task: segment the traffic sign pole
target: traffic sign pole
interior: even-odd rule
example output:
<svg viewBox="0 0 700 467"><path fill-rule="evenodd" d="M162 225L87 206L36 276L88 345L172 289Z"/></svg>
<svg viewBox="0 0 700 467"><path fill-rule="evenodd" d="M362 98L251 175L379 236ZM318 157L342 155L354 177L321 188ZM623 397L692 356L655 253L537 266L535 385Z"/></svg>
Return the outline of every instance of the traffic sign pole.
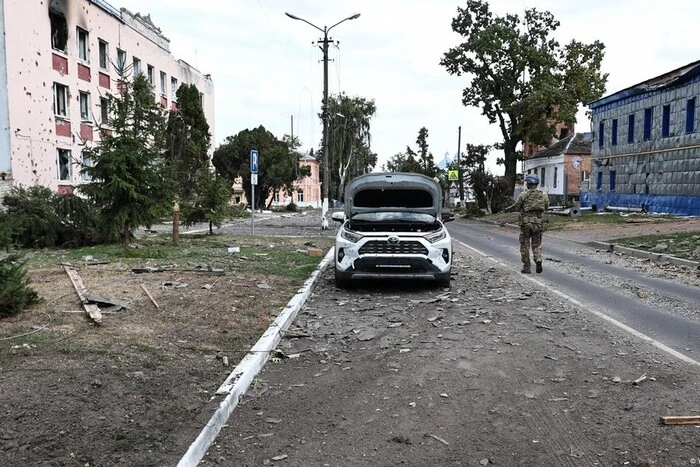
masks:
<svg viewBox="0 0 700 467"><path fill-rule="evenodd" d="M258 150L250 150L250 160L251 182L251 232L254 237L255 231L254 225L255 223L255 186L257 185L258 167Z"/></svg>

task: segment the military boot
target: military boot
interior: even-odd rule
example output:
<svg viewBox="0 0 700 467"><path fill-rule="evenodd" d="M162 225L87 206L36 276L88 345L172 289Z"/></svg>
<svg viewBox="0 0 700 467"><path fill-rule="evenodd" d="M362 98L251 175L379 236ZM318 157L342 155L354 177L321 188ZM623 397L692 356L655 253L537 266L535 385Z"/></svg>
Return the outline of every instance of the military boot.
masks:
<svg viewBox="0 0 700 467"><path fill-rule="evenodd" d="M521 271L521 273L527 274L531 274L531 269L529 263L528 265L524 265Z"/></svg>
<svg viewBox="0 0 700 467"><path fill-rule="evenodd" d="M537 261L536 264L536 272L538 273L542 273L543 270L542 265L542 261Z"/></svg>

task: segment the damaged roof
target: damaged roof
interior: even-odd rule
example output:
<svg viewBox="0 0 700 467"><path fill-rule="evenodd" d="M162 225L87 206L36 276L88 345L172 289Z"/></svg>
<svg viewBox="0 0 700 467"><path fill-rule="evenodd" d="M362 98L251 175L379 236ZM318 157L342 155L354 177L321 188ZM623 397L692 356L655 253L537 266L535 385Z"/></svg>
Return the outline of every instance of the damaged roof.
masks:
<svg viewBox="0 0 700 467"><path fill-rule="evenodd" d="M531 159L542 158L570 154L591 154L592 133L574 133L564 138L544 149L536 153Z"/></svg>
<svg viewBox="0 0 700 467"><path fill-rule="evenodd" d="M700 75L700 59L679 68L642 82L592 102L588 104L589 108L596 109L608 104L644 93L656 91L682 84Z"/></svg>

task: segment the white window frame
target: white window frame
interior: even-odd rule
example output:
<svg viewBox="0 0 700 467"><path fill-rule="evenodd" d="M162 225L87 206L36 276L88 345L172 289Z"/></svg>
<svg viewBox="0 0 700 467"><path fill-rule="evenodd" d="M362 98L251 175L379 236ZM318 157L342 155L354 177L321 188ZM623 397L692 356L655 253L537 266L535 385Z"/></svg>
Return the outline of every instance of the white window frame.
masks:
<svg viewBox="0 0 700 467"><path fill-rule="evenodd" d="M77 26L77 34L76 32L77 40L77 54L79 60L85 63L89 63L89 33L85 30Z"/></svg>
<svg viewBox="0 0 700 467"><path fill-rule="evenodd" d="M54 82L53 87L53 105L54 115L61 118L65 119L69 119L69 90L68 86L58 83Z"/></svg>
<svg viewBox="0 0 700 467"><path fill-rule="evenodd" d="M160 75L160 86L161 96L163 97L167 97L167 74L161 70Z"/></svg>
<svg viewBox="0 0 700 467"><path fill-rule="evenodd" d="M121 49L117 48L117 62L116 67L118 71L118 72L123 74L126 68L127 55L126 51Z"/></svg>
<svg viewBox="0 0 700 467"><path fill-rule="evenodd" d="M91 152L87 149L83 149L81 153L82 159L82 163L81 167L93 167L94 162L90 156ZM93 178L81 169L81 176L82 180L87 181L91 181Z"/></svg>
<svg viewBox="0 0 700 467"><path fill-rule="evenodd" d="M171 77L171 100L176 102L177 98L176 94L178 86L178 82L177 78L173 77Z"/></svg>
<svg viewBox="0 0 700 467"><path fill-rule="evenodd" d="M100 106L101 124L105 125L109 125L110 123L108 103L108 99L104 97L100 97Z"/></svg>
<svg viewBox="0 0 700 467"><path fill-rule="evenodd" d="M90 92L80 91L79 95L80 117L82 122L92 122L91 116L90 99Z"/></svg>
<svg viewBox="0 0 700 467"><path fill-rule="evenodd" d="M138 58L134 56L132 59L133 66L132 67L132 74L134 78L141 74L142 72L141 60Z"/></svg>
<svg viewBox="0 0 700 467"><path fill-rule="evenodd" d="M153 66L149 64L147 64L147 75L148 81L152 89L154 86L154 75L155 71Z"/></svg>
<svg viewBox="0 0 700 467"><path fill-rule="evenodd" d="M99 54L99 68L105 71L109 71L109 43L101 39L98 40Z"/></svg>
<svg viewBox="0 0 700 467"><path fill-rule="evenodd" d="M72 159L71 150L62 148L57 148L56 156L57 172L57 179L60 181L72 181ZM61 170L63 166L67 170L64 172ZM65 163L62 163L62 159L65 159Z"/></svg>
<svg viewBox="0 0 700 467"><path fill-rule="evenodd" d="M300 189L296 192L297 194L296 199L297 197L297 202L300 203L304 202L304 191Z"/></svg>

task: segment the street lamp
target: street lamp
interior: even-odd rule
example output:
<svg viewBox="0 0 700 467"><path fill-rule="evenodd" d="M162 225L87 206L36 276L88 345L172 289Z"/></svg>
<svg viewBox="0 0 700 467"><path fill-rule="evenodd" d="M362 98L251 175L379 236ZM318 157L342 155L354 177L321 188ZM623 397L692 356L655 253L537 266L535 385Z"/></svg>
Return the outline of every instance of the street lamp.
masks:
<svg viewBox="0 0 700 467"><path fill-rule="evenodd" d="M336 26L346 21L356 19L360 17L360 13L357 13L338 22L329 27L325 27L321 28L306 20L287 12L286 11L285 15L292 19L302 21L308 24L323 33L323 38L318 41L323 45L320 47L323 52L324 72L323 107L322 111L323 115L323 176L322 189L323 193L322 216L322 229L328 229L328 221L327 216L329 200L328 201L329 183L329 172L328 168L329 162L329 146L328 137L329 122L328 99L328 46L332 39L329 40L328 35L329 31Z"/></svg>

